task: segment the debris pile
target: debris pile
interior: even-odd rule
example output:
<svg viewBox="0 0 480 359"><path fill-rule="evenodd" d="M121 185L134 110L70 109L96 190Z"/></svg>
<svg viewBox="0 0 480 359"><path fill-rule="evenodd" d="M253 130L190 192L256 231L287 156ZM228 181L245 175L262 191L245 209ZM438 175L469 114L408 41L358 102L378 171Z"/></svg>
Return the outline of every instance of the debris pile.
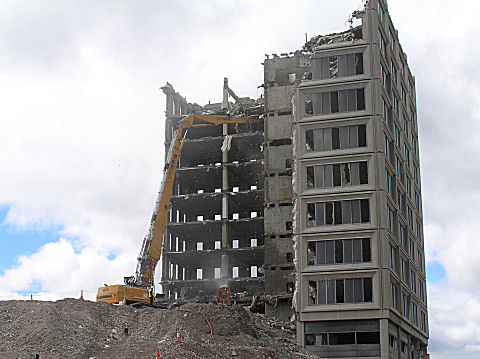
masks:
<svg viewBox="0 0 480 359"><path fill-rule="evenodd" d="M34 358L38 354L40 358L57 359L63 358L88 359L114 358L119 359L144 358L156 358L157 347L162 359L192 358L283 359L301 358L313 359L318 357L308 353L295 344L295 328L293 324L279 321L260 314L254 314L239 306L228 307L220 304L188 304L176 309L135 308L73 299L66 299L55 302L21 301L0 301L0 359L21 358Z"/></svg>

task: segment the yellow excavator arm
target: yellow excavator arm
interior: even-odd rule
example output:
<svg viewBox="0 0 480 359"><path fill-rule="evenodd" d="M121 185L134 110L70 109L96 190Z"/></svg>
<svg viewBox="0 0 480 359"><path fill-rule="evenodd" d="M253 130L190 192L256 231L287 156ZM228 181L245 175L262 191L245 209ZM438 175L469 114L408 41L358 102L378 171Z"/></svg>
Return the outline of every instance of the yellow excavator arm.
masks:
<svg viewBox="0 0 480 359"><path fill-rule="evenodd" d="M132 284L136 286L145 287L154 285L154 273L157 263L161 257L164 235L177 166L186 137L187 132L189 128L209 125L232 124L247 124L256 122L252 118L246 117L235 117L194 114L190 114L179 121L178 127L173 137L167 157L163 180L159 192L151 222L149 231L144 240L138 261L135 279L130 277L130 283L126 277L126 284Z"/></svg>

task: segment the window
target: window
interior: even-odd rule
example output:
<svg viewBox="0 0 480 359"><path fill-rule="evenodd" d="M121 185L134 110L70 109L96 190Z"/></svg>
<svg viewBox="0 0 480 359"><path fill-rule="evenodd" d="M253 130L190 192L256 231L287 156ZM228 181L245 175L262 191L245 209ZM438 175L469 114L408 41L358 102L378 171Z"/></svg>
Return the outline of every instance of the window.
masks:
<svg viewBox="0 0 480 359"><path fill-rule="evenodd" d="M399 108L398 99L395 93L392 92L392 97L393 109L398 118L399 115Z"/></svg>
<svg viewBox="0 0 480 359"><path fill-rule="evenodd" d="M420 242L422 241L422 237L421 226L420 222L417 219L416 224L416 234L417 238Z"/></svg>
<svg viewBox="0 0 480 359"><path fill-rule="evenodd" d="M395 232L395 221L394 216L395 218L394 212L388 205L388 229L393 235Z"/></svg>
<svg viewBox="0 0 480 359"><path fill-rule="evenodd" d="M256 278L258 275L258 267L256 266L251 266L250 269L250 275L252 278Z"/></svg>
<svg viewBox="0 0 480 359"><path fill-rule="evenodd" d="M234 239L232 242L232 248L236 249L239 248L239 241L238 239Z"/></svg>
<svg viewBox="0 0 480 359"><path fill-rule="evenodd" d="M389 346L392 348L396 349L398 347L398 343L397 338L396 336L390 333L389 334Z"/></svg>
<svg viewBox="0 0 480 359"><path fill-rule="evenodd" d="M397 256L396 249L391 243L390 245L390 266L393 271L396 271L397 265Z"/></svg>
<svg viewBox="0 0 480 359"><path fill-rule="evenodd" d="M407 216L408 220L408 224L413 231L413 213L411 208L409 207L411 206L407 206L407 211L408 215Z"/></svg>
<svg viewBox="0 0 480 359"><path fill-rule="evenodd" d="M390 28L389 35L389 40L391 48L394 53L395 50L395 38L391 29Z"/></svg>
<svg viewBox="0 0 480 359"><path fill-rule="evenodd" d="M381 23L384 24L384 17L385 17L383 9L379 3L378 4L378 12L379 18Z"/></svg>
<svg viewBox="0 0 480 359"><path fill-rule="evenodd" d="M420 212L420 199L419 195L415 190L415 204L418 212Z"/></svg>
<svg viewBox="0 0 480 359"><path fill-rule="evenodd" d="M409 197L411 198L412 194L411 185L411 181L409 177L407 175L406 178L406 191Z"/></svg>
<svg viewBox="0 0 480 359"><path fill-rule="evenodd" d="M407 240L406 242L407 236L407 230L405 226L401 224L400 225L400 243L403 248L406 248Z"/></svg>
<svg viewBox="0 0 480 359"><path fill-rule="evenodd" d="M214 245L215 247L213 248L217 249L221 249L221 241L215 241Z"/></svg>
<svg viewBox="0 0 480 359"><path fill-rule="evenodd" d="M405 208L405 197L400 190L397 190L397 202L399 209L402 213L406 213L404 212Z"/></svg>
<svg viewBox="0 0 480 359"><path fill-rule="evenodd" d="M214 270L214 278L217 279L221 278L221 268L217 267L215 267Z"/></svg>
<svg viewBox="0 0 480 359"><path fill-rule="evenodd" d="M393 178L388 170L386 170L386 190L389 195L393 198L394 198Z"/></svg>
<svg viewBox="0 0 480 359"><path fill-rule="evenodd" d="M387 102L382 96L383 104L382 111L382 115L387 126L388 126L389 122L389 107Z"/></svg>
<svg viewBox="0 0 480 359"><path fill-rule="evenodd" d="M239 268L238 266L234 266L233 268L232 266L232 278L238 278L239 276Z"/></svg>
<svg viewBox="0 0 480 359"><path fill-rule="evenodd" d="M379 34L378 32L379 38L379 46L380 52L384 55L382 56L386 57L386 46L385 41L382 34L380 30L379 29Z"/></svg>
<svg viewBox="0 0 480 359"><path fill-rule="evenodd" d="M406 144L404 144L404 155L406 163L407 163L408 167L410 167L410 153L408 149Z"/></svg>
<svg viewBox="0 0 480 359"><path fill-rule="evenodd" d="M425 299L425 289L424 284L420 279L419 282L419 297L423 302Z"/></svg>
<svg viewBox="0 0 480 359"><path fill-rule="evenodd" d="M396 86L397 83L397 71L393 61L391 63L391 74L393 81Z"/></svg>
<svg viewBox="0 0 480 359"><path fill-rule="evenodd" d="M253 247L257 247L257 242L258 244L257 238L253 238L249 241L251 242L250 246Z"/></svg>
<svg viewBox="0 0 480 359"><path fill-rule="evenodd" d="M203 250L203 242L197 242L197 251Z"/></svg>
<svg viewBox="0 0 480 359"><path fill-rule="evenodd" d="M306 334L305 337L305 342L306 346L321 346L344 345L367 344L380 344L380 337L379 332L342 332L340 333L330 333Z"/></svg>
<svg viewBox="0 0 480 359"><path fill-rule="evenodd" d="M410 286L412 290L412 291L416 293L416 274L414 270L410 270Z"/></svg>
<svg viewBox="0 0 480 359"><path fill-rule="evenodd" d="M309 265L326 265L339 264L354 263L371 262L371 253L370 238L355 238L353 239L343 239L320 241L312 241L308 243L307 256Z"/></svg>
<svg viewBox="0 0 480 359"><path fill-rule="evenodd" d="M402 315L407 318L408 318L408 309L409 308L408 301L408 296L404 293L402 291Z"/></svg>
<svg viewBox="0 0 480 359"><path fill-rule="evenodd" d="M306 167L307 175L307 188L329 188L339 186L344 186L368 184L367 162L363 161L361 162L355 162L347 163L312 166Z"/></svg>
<svg viewBox="0 0 480 359"><path fill-rule="evenodd" d="M341 55L316 58L312 59L312 80L333 78L357 75L364 73L363 68L363 53L353 53Z"/></svg>
<svg viewBox="0 0 480 359"><path fill-rule="evenodd" d="M423 256L421 251L419 249L417 252L417 260L418 266L421 272L423 272Z"/></svg>
<svg viewBox="0 0 480 359"><path fill-rule="evenodd" d="M411 135L411 142L414 155L416 155L417 151L417 141L414 135L413 134L412 132Z"/></svg>
<svg viewBox="0 0 480 359"><path fill-rule="evenodd" d="M307 203L307 227L318 226L324 226L344 224L351 224L366 223L370 222L369 199L362 199L358 200L352 200L328 202Z"/></svg>
<svg viewBox="0 0 480 359"><path fill-rule="evenodd" d="M400 146L400 131L396 124L395 124L394 129L394 133L395 143L399 148Z"/></svg>
<svg viewBox="0 0 480 359"><path fill-rule="evenodd" d="M415 248L414 241L411 239L409 239L409 251L410 257L411 257L413 261L415 258L414 253L415 255Z"/></svg>
<svg viewBox="0 0 480 359"><path fill-rule="evenodd" d="M312 115L325 115L333 113L339 113L350 112L360 110L365 110L365 96L363 88L359 88L353 89L335 91L314 93L312 95ZM307 100L306 105L309 104ZM308 114L307 110L305 114Z"/></svg>
<svg viewBox="0 0 480 359"><path fill-rule="evenodd" d="M416 165L414 163L413 166L413 177L414 181L418 184L418 169Z"/></svg>
<svg viewBox="0 0 480 359"><path fill-rule="evenodd" d="M396 174L399 180L403 179L402 178L402 163L398 156L396 155L395 154L396 164Z"/></svg>
<svg viewBox="0 0 480 359"><path fill-rule="evenodd" d="M402 85L401 90L402 102L406 108L407 105L407 102L406 93L404 88ZM401 63L402 71L403 74L404 67L403 62L399 62ZM404 118L405 120L405 117Z"/></svg>
<svg viewBox="0 0 480 359"><path fill-rule="evenodd" d="M422 311L420 311L421 323L420 322L421 326L421 330L425 332L426 332L426 314Z"/></svg>
<svg viewBox="0 0 480 359"><path fill-rule="evenodd" d="M198 280L202 280L203 278L203 269L199 268L197 268L196 273L196 279Z"/></svg>
<svg viewBox="0 0 480 359"><path fill-rule="evenodd" d="M380 65L381 79L382 84L385 90L387 90L387 74L383 66L384 65Z"/></svg>
<svg viewBox="0 0 480 359"><path fill-rule="evenodd" d="M317 152L362 147L366 147L366 125L353 125L349 126L344 126L329 128L324 128L309 130L306 131L306 152L313 151Z"/></svg>
<svg viewBox="0 0 480 359"><path fill-rule="evenodd" d="M391 161L392 156L391 145L386 134L384 134L384 145L385 155L387 159L387 160Z"/></svg>
<svg viewBox="0 0 480 359"><path fill-rule="evenodd" d="M391 283L391 305L393 308L397 308L398 296L398 286L393 283Z"/></svg>
<svg viewBox="0 0 480 359"><path fill-rule="evenodd" d="M368 277L364 278L331 279L314 281L309 281L309 293L317 292L314 294L309 294L309 302L312 304L330 304L353 303L372 302L372 279Z"/></svg>
<svg viewBox="0 0 480 359"><path fill-rule="evenodd" d="M414 325L418 326L418 308L416 304L414 303L412 303L412 320L414 324Z"/></svg>
<svg viewBox="0 0 480 359"><path fill-rule="evenodd" d="M402 257L401 262L401 277L402 281L407 282L407 263Z"/></svg>

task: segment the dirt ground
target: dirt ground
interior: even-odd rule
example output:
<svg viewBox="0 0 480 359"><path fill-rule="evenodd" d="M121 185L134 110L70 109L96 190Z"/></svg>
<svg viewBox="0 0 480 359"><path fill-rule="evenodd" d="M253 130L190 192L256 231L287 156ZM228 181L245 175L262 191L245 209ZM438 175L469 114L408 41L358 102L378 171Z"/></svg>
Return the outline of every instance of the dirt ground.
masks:
<svg viewBox="0 0 480 359"><path fill-rule="evenodd" d="M156 351L158 347L162 359L210 359L223 358L250 359L285 359L302 358L313 359L318 358L295 345L295 331L292 325L258 314L251 313L239 306L229 307L217 304L189 304L177 309L134 308L73 299L65 299L54 302L26 301L0 301L0 359L33 358L39 353L41 359L104 359L156 358Z"/></svg>

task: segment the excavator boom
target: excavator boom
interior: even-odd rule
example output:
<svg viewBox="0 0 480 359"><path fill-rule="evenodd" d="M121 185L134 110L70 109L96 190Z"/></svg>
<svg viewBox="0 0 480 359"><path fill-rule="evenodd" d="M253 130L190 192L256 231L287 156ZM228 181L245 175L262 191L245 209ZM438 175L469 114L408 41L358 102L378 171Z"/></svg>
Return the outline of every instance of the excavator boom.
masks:
<svg viewBox="0 0 480 359"><path fill-rule="evenodd" d="M192 127L225 124L251 124L255 122L252 118L246 117L237 117L210 115L194 114L190 114L179 121L177 129L172 139L166 160L166 164L163 178L156 202L149 229L147 234L144 239L138 259L136 273L135 277L125 277L125 285L143 288L154 285L154 274L156 266L161 257L164 235L177 166L186 137L188 129ZM108 288L113 286L100 287L96 300L106 300L100 296L102 290L104 296Z"/></svg>

